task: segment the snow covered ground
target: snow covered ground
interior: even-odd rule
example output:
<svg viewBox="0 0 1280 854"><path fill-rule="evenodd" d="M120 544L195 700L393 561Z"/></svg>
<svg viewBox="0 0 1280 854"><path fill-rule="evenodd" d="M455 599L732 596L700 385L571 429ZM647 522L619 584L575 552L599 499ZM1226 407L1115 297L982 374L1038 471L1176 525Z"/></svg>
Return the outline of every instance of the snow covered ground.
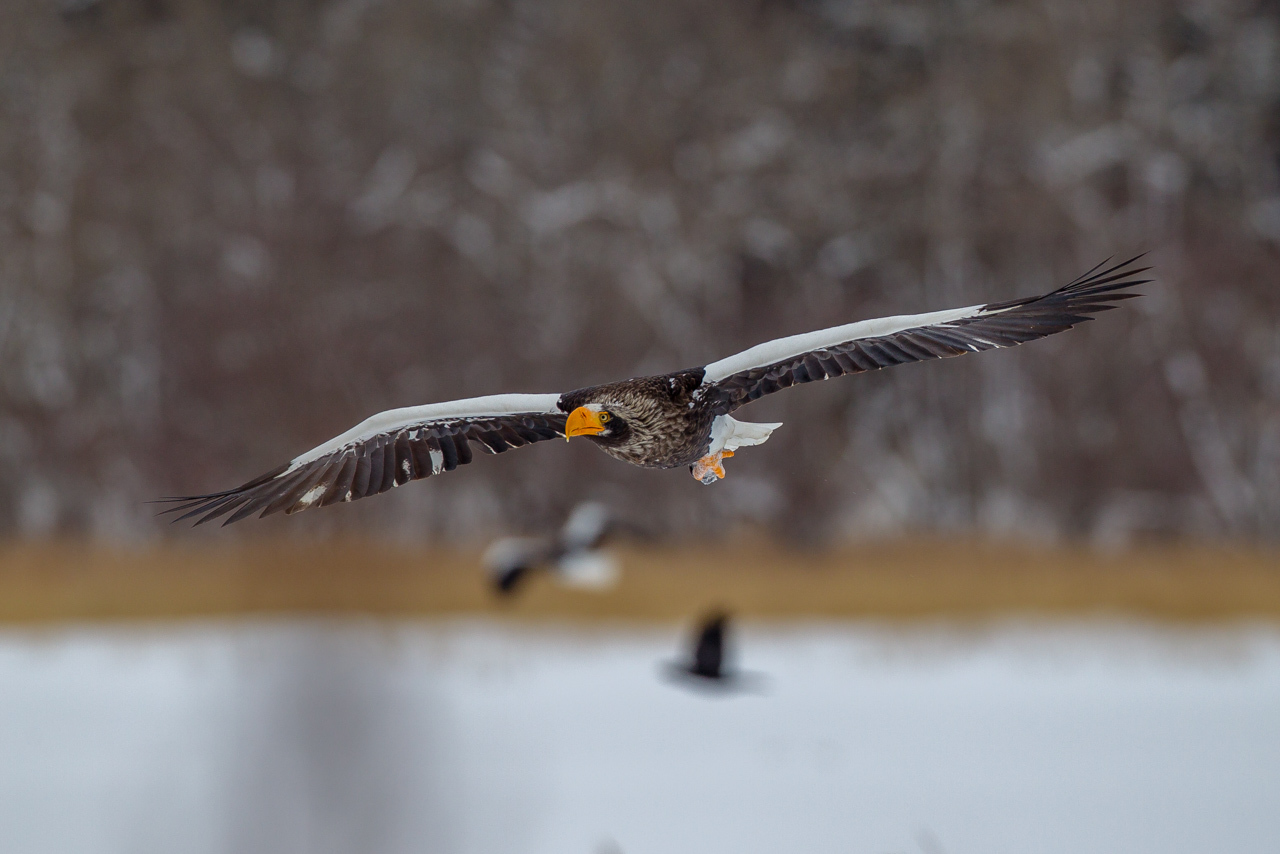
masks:
<svg viewBox="0 0 1280 854"><path fill-rule="evenodd" d="M742 667L768 675L764 691L730 696L687 691L660 678L658 668L684 641L683 631L639 628L530 628L479 622L415 623L276 621L0 632L0 851L33 854L180 852L511 854L866 852L870 854L1116 854L1280 851L1280 628L1175 629L1115 622L895 628L873 624L747 625L737 635Z"/></svg>

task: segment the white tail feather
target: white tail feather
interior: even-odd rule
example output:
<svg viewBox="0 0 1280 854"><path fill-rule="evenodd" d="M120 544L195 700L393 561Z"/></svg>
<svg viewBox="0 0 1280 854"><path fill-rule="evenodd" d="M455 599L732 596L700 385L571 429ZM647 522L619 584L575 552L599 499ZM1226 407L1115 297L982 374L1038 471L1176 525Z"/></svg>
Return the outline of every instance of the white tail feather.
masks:
<svg viewBox="0 0 1280 854"><path fill-rule="evenodd" d="M741 447L763 444L782 423L760 423L739 421L727 415L720 415L715 418L712 425L711 442L707 455L713 455L723 450L734 451Z"/></svg>

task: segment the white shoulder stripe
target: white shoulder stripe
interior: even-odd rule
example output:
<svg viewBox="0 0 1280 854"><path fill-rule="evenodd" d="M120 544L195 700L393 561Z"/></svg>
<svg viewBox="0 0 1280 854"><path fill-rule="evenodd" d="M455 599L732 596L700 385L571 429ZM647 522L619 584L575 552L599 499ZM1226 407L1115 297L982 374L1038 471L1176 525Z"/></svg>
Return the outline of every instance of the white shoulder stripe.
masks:
<svg viewBox="0 0 1280 854"><path fill-rule="evenodd" d="M376 414L340 435L295 458L290 464L290 471L349 445L355 444L385 433L392 433L407 427L429 422L523 414L545 414L558 413L559 394L502 394L394 409Z"/></svg>
<svg viewBox="0 0 1280 854"><path fill-rule="evenodd" d="M981 312L982 305L915 315L904 315L865 320L831 328L775 339L705 366L704 384L715 383L737 373L783 361L810 352L861 339L886 336L909 329L946 323L974 316Z"/></svg>

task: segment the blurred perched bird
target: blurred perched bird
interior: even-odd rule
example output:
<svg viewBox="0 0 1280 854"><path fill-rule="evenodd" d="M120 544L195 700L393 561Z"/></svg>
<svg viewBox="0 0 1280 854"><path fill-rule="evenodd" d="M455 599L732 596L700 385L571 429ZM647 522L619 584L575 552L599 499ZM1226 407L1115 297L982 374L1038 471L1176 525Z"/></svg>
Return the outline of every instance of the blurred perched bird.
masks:
<svg viewBox="0 0 1280 854"><path fill-rule="evenodd" d="M695 478L707 484L725 476L722 461L741 447L762 444L780 424L738 422L730 414L748 402L792 385L901 364L1015 345L1063 331L1136 295L1124 290L1149 280L1134 278L1147 268L1132 268L1135 259L1102 270L1100 265L1076 280L1046 295L930 313L868 320L773 340L705 366L555 394L506 394L391 410L380 413L270 472L231 490L172 499L179 520L198 516L197 525L227 515L224 525L256 513L294 512L381 493L408 482L453 469L472 460L472 443L492 454L546 439L585 436L612 457L639 466L660 469L689 466Z"/></svg>
<svg viewBox="0 0 1280 854"><path fill-rule="evenodd" d="M691 684L718 688L742 690L761 687L763 675L736 670L728 667L727 637L729 618L727 613L716 611L705 616L699 625L696 641L690 659L683 662L667 662L665 668L667 675Z"/></svg>
<svg viewBox="0 0 1280 854"><path fill-rule="evenodd" d="M725 647L725 635L728 617L725 613L714 613L705 618L700 628L692 659L683 669L690 675L701 678L717 680L724 679L727 675L724 669Z"/></svg>
<svg viewBox="0 0 1280 854"><path fill-rule="evenodd" d="M555 537L529 538L504 538L493 543L482 558L497 593L511 595L529 573L538 569L546 569L564 584L573 587L596 589L608 587L615 583L619 573L617 562L613 555L598 550L621 526L601 503L585 502L575 507L562 529Z"/></svg>

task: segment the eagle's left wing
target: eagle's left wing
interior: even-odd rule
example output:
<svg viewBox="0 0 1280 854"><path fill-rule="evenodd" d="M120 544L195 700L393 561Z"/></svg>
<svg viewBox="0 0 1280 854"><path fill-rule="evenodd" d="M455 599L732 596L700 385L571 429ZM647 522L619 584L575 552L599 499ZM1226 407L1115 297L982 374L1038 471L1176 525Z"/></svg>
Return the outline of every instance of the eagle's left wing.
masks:
<svg viewBox="0 0 1280 854"><path fill-rule="evenodd" d="M757 398L792 385L907 363L1011 346L1063 331L1136 295L1125 290L1151 280L1134 278L1149 268L1133 268L1136 258L1104 269L1105 262L1069 284L1045 295L931 313L873 319L770 341L704 367L703 383L707 400L716 414L726 414Z"/></svg>
<svg viewBox="0 0 1280 854"><path fill-rule="evenodd" d="M349 430L280 467L238 487L218 493L163 499L176 505L162 512L180 514L175 521L198 516L197 525L229 514L223 525L259 512L263 517L282 510L290 514L313 506L350 501L390 490L407 482L451 470L472 460L472 442L491 455L543 440L565 436L566 415L558 408L559 394L504 394L397 409L374 415Z"/></svg>

